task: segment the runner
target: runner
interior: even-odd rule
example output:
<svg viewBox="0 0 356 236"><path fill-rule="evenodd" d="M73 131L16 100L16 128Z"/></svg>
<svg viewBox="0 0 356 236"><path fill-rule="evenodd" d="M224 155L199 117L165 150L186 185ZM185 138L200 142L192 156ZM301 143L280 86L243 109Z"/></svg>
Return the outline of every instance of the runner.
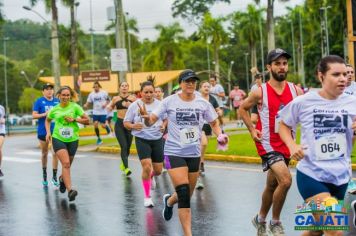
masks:
<svg viewBox="0 0 356 236"><path fill-rule="evenodd" d="M6 130L6 114L5 109L1 104L0 106L0 177L3 177L4 175L1 168L2 160L2 149L5 138Z"/></svg>
<svg viewBox="0 0 356 236"><path fill-rule="evenodd" d="M251 88L251 92L260 89L258 88L262 85L262 81L263 75L260 73L256 73L254 77L255 81L255 83ZM258 120L258 109L256 104L251 110L251 120L253 124L256 124Z"/></svg>
<svg viewBox="0 0 356 236"><path fill-rule="evenodd" d="M93 87L94 91L91 92L88 97L86 102L83 107L87 109L89 107L89 103L93 105L93 115L94 129L97 137L97 141L96 144L98 145L102 144L102 141L100 137L99 124L99 122L102 126L103 129L104 127L109 135L110 133L110 128L108 124L107 126L106 119L107 113L106 106L109 104L110 100L107 92L100 89L103 88L97 80L95 83L94 81Z"/></svg>
<svg viewBox="0 0 356 236"><path fill-rule="evenodd" d="M167 120L163 121L160 119L152 126L148 127L143 124L144 121L139 112L139 106L144 104L146 109L149 114L160 105L160 101L154 98L154 86L151 80L141 83L141 89L140 89L142 98L137 100L130 105L125 116L124 123L125 128L131 131L133 136L135 136L136 147L142 168L142 180L144 192L144 207L154 207L150 193L151 187L155 185L153 177L161 174L163 165L163 141L162 136L167 124Z"/></svg>
<svg viewBox="0 0 356 236"><path fill-rule="evenodd" d="M205 122L202 129L201 142L201 156L200 171L200 175L203 176L205 175L204 159L206 148L208 144L209 139L208 139L212 134L212 130L208 122ZM200 91L201 97L208 101L213 107L219 116L220 115L222 114L222 110L220 109L218 104L216 100L213 96L209 94L210 89L210 85L208 81L204 81L200 82ZM197 183L196 189L201 189L205 187L199 177Z"/></svg>
<svg viewBox="0 0 356 236"><path fill-rule="evenodd" d="M114 115L114 112L109 110L110 109L107 109L106 124L107 128L108 126L110 130L110 134L108 134L112 137L115 137L115 133L113 132L115 132L112 126L111 121Z"/></svg>
<svg viewBox="0 0 356 236"><path fill-rule="evenodd" d="M266 217L272 205L272 219L269 224L269 230L274 235L285 235L283 227L279 217L288 191L291 184L291 175L288 168L289 158L290 154L287 146L283 143L278 134L278 123L277 112L294 98L303 92L293 84L285 81L288 73L288 60L291 56L282 49L275 49L270 51L267 57L267 68L270 73L270 80L266 83L262 85L260 89L253 91L240 107L239 112L255 143L259 155L261 155L263 171L268 171L266 185L262 197L262 203L259 213L253 218L252 223L257 229L257 235L262 236L267 235L266 222ZM258 104L259 119L255 128L249 116L249 109Z"/></svg>
<svg viewBox="0 0 356 236"><path fill-rule="evenodd" d="M80 106L72 101L76 99L76 93L69 87L65 86L60 88L56 94L60 101L60 103L51 109L47 115L47 118L45 124L47 134L46 137L46 141L48 142L52 141L53 148L62 166L62 174L59 178L60 185L59 188L60 192L64 193L67 189L69 201L74 201L78 193L76 190L72 189L71 175L70 170L78 146L79 132L79 128L78 123L85 125L89 125L89 119ZM50 129L50 124L53 119L55 124L53 132L53 138Z"/></svg>
<svg viewBox="0 0 356 236"><path fill-rule="evenodd" d="M344 61L340 56L331 55L323 58L318 65L318 78L322 85L321 90L308 92L307 94L296 99L283 108L279 113L281 120L279 133L281 138L287 145L291 154L291 158L298 160L296 177L298 189L305 202L309 202L312 200L322 202L328 198L333 197L343 201L351 174L351 160L352 142L354 134L356 130L356 109L354 105L356 101L355 97L343 94L346 87L347 79L347 69ZM292 136L291 130L296 127L297 124L301 124L301 144L297 145ZM325 230L323 235L343 235L342 231ZM304 232L303 236L310 235L322 235L322 232L314 232ZM319 222L320 214L313 214L315 219Z"/></svg>
<svg viewBox="0 0 356 236"><path fill-rule="evenodd" d="M136 97L128 93L129 86L127 82L122 82L119 87L119 95L114 97L111 102L109 106L112 111L116 106L117 112L117 120L115 124L115 134L121 149L121 161L120 168L124 173L127 177L131 174L131 170L128 166L128 157L130 152L130 148L132 143L132 136L130 131L124 127L123 122L126 113L128 108L136 99Z"/></svg>
<svg viewBox="0 0 356 236"><path fill-rule="evenodd" d="M42 90L43 97L37 99L35 103L34 103L32 115L33 119L38 119L37 135L40 145L42 156L41 155L42 171L43 179L42 184L45 188L48 186L47 175L47 160L49 148L52 152L52 159L53 175L51 181L54 187L58 187L59 185L57 179L58 159L54 152L52 151L53 149L49 147L50 143L46 141L46 132L45 123L46 117L50 109L51 109L59 103L59 99L54 97L54 88L52 84L47 83L43 85ZM52 121L50 130L53 134L54 124Z"/></svg>
<svg viewBox="0 0 356 236"><path fill-rule="evenodd" d="M356 96L356 85L354 71L353 67L349 64L347 64L347 82L346 87L344 93L351 95Z"/></svg>
<svg viewBox="0 0 356 236"><path fill-rule="evenodd" d="M243 101L243 100L246 96L246 93L242 90L240 89L238 84L234 84L234 89L230 91L229 97L232 103L234 111L235 111L237 122L237 127L243 127L243 122L240 117L238 113L238 110Z"/></svg>
<svg viewBox="0 0 356 236"><path fill-rule="evenodd" d="M192 235L191 226L191 221L190 198L192 196L199 173L200 155L201 154L200 145L201 133L204 120L208 121L212 127L213 132L217 135L220 143L227 144L227 136L222 133L217 120L217 115L211 104L204 99L194 94L196 84L199 79L193 70L184 70L179 76L179 82L182 92L170 96L164 99L158 109L153 111L149 117L144 106L140 108L140 112L145 119L145 124L149 126L153 124L160 118L167 116L168 122L168 138L165 144L164 150L164 154L168 156L167 168L173 184L175 188L175 193L164 195L163 199L164 203L163 216L166 221L170 220L173 214L173 208L174 204L178 203L178 211L181 224L185 235L187 236Z"/></svg>
<svg viewBox="0 0 356 236"><path fill-rule="evenodd" d="M163 89L160 87L155 87L155 98L160 101L163 100L164 94Z"/></svg>

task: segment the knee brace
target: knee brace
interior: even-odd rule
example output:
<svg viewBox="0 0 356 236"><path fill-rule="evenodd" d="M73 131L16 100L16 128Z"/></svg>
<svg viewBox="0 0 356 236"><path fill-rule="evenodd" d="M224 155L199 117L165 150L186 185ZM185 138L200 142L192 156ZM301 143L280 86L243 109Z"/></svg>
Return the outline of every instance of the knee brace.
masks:
<svg viewBox="0 0 356 236"><path fill-rule="evenodd" d="M178 198L178 208L190 208L190 189L189 184L184 184L180 185L175 188Z"/></svg>

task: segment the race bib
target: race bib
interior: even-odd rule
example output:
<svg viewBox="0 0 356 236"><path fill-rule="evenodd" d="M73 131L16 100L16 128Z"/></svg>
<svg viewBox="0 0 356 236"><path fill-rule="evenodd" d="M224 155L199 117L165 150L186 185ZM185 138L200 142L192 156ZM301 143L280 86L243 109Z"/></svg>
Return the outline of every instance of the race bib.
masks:
<svg viewBox="0 0 356 236"><path fill-rule="evenodd" d="M61 136L62 137L67 139L72 137L73 135L73 128L69 127L65 128L61 128L59 129L59 133Z"/></svg>
<svg viewBox="0 0 356 236"><path fill-rule="evenodd" d="M240 96L235 96L234 99L234 101L240 101L240 99L241 101Z"/></svg>
<svg viewBox="0 0 356 236"><path fill-rule="evenodd" d="M181 144L189 145L193 144L197 144L199 140L199 135L198 128L194 127L190 128L185 128L181 130L180 131L180 138Z"/></svg>
<svg viewBox="0 0 356 236"><path fill-rule="evenodd" d="M325 136L315 140L315 146L316 160L321 161L326 160L330 160L342 158L345 156L346 152L347 145L346 138L345 134L330 134L332 135Z"/></svg>

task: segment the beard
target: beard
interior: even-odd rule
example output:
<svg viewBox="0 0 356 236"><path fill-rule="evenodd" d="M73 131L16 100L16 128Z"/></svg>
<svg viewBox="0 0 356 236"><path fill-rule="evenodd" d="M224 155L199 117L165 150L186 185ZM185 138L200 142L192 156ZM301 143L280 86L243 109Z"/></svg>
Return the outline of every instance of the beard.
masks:
<svg viewBox="0 0 356 236"><path fill-rule="evenodd" d="M284 81L285 79L286 81L287 75L288 72L283 73L285 74L279 74L273 71L271 71L271 73L274 79L275 79L280 82Z"/></svg>

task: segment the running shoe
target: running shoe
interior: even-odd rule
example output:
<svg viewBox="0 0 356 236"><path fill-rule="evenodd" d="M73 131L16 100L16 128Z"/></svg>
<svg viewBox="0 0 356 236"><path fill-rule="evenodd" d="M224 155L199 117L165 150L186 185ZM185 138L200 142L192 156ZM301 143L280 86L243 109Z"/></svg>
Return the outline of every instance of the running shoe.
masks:
<svg viewBox="0 0 356 236"><path fill-rule="evenodd" d="M354 217L353 218L353 224L356 229L356 200L354 200L351 204L352 209Z"/></svg>
<svg viewBox="0 0 356 236"><path fill-rule="evenodd" d="M198 190L202 190L204 187L204 185L200 178L199 177L196 185L196 189Z"/></svg>
<svg viewBox="0 0 356 236"><path fill-rule="evenodd" d="M0 177L3 177L4 175L1 169L0 170Z"/></svg>
<svg viewBox="0 0 356 236"><path fill-rule="evenodd" d="M154 176L152 176L151 181L151 190L155 190L156 188L156 184L157 184Z"/></svg>
<svg viewBox="0 0 356 236"><path fill-rule="evenodd" d="M169 194L165 194L163 197L164 208L162 212L162 215L165 220L168 221L172 218L173 212L173 206L168 206L168 199L169 199L171 195Z"/></svg>
<svg viewBox="0 0 356 236"><path fill-rule="evenodd" d="M126 176L130 176L132 172L130 169L131 168L126 168L124 172Z"/></svg>
<svg viewBox="0 0 356 236"><path fill-rule="evenodd" d="M269 230L268 230L271 235L276 236L284 236L286 235L284 231L284 229L280 221L279 223L275 224L272 225L270 222L269 226Z"/></svg>
<svg viewBox="0 0 356 236"><path fill-rule="evenodd" d="M78 192L77 191L72 189L72 190L69 191L68 194L69 201L74 201L76 197L78 194Z"/></svg>
<svg viewBox="0 0 356 236"><path fill-rule="evenodd" d="M205 176L205 171L204 164L202 161L200 164L200 174L201 176Z"/></svg>
<svg viewBox="0 0 356 236"><path fill-rule="evenodd" d="M100 139L101 138L97 139L96 145L100 145L104 142Z"/></svg>
<svg viewBox="0 0 356 236"><path fill-rule="evenodd" d="M125 171L125 166L122 161L120 165L120 170L123 171Z"/></svg>
<svg viewBox="0 0 356 236"><path fill-rule="evenodd" d="M62 194L63 193L66 191L66 188L63 180L61 176L59 178L59 190Z"/></svg>
<svg viewBox="0 0 356 236"><path fill-rule="evenodd" d="M144 207L148 207L146 208L150 207L154 207L154 202L153 204L152 198L144 198Z"/></svg>
<svg viewBox="0 0 356 236"><path fill-rule="evenodd" d="M261 223L261 222L258 221L258 213L254 218L253 216L252 223L257 230L257 236L268 236L267 232L266 231L266 222Z"/></svg>
<svg viewBox="0 0 356 236"><path fill-rule="evenodd" d="M42 183L43 187L48 187L48 181L43 180Z"/></svg>
<svg viewBox="0 0 356 236"><path fill-rule="evenodd" d="M59 187L59 183L56 179L52 178L51 181L53 186L55 187Z"/></svg>

